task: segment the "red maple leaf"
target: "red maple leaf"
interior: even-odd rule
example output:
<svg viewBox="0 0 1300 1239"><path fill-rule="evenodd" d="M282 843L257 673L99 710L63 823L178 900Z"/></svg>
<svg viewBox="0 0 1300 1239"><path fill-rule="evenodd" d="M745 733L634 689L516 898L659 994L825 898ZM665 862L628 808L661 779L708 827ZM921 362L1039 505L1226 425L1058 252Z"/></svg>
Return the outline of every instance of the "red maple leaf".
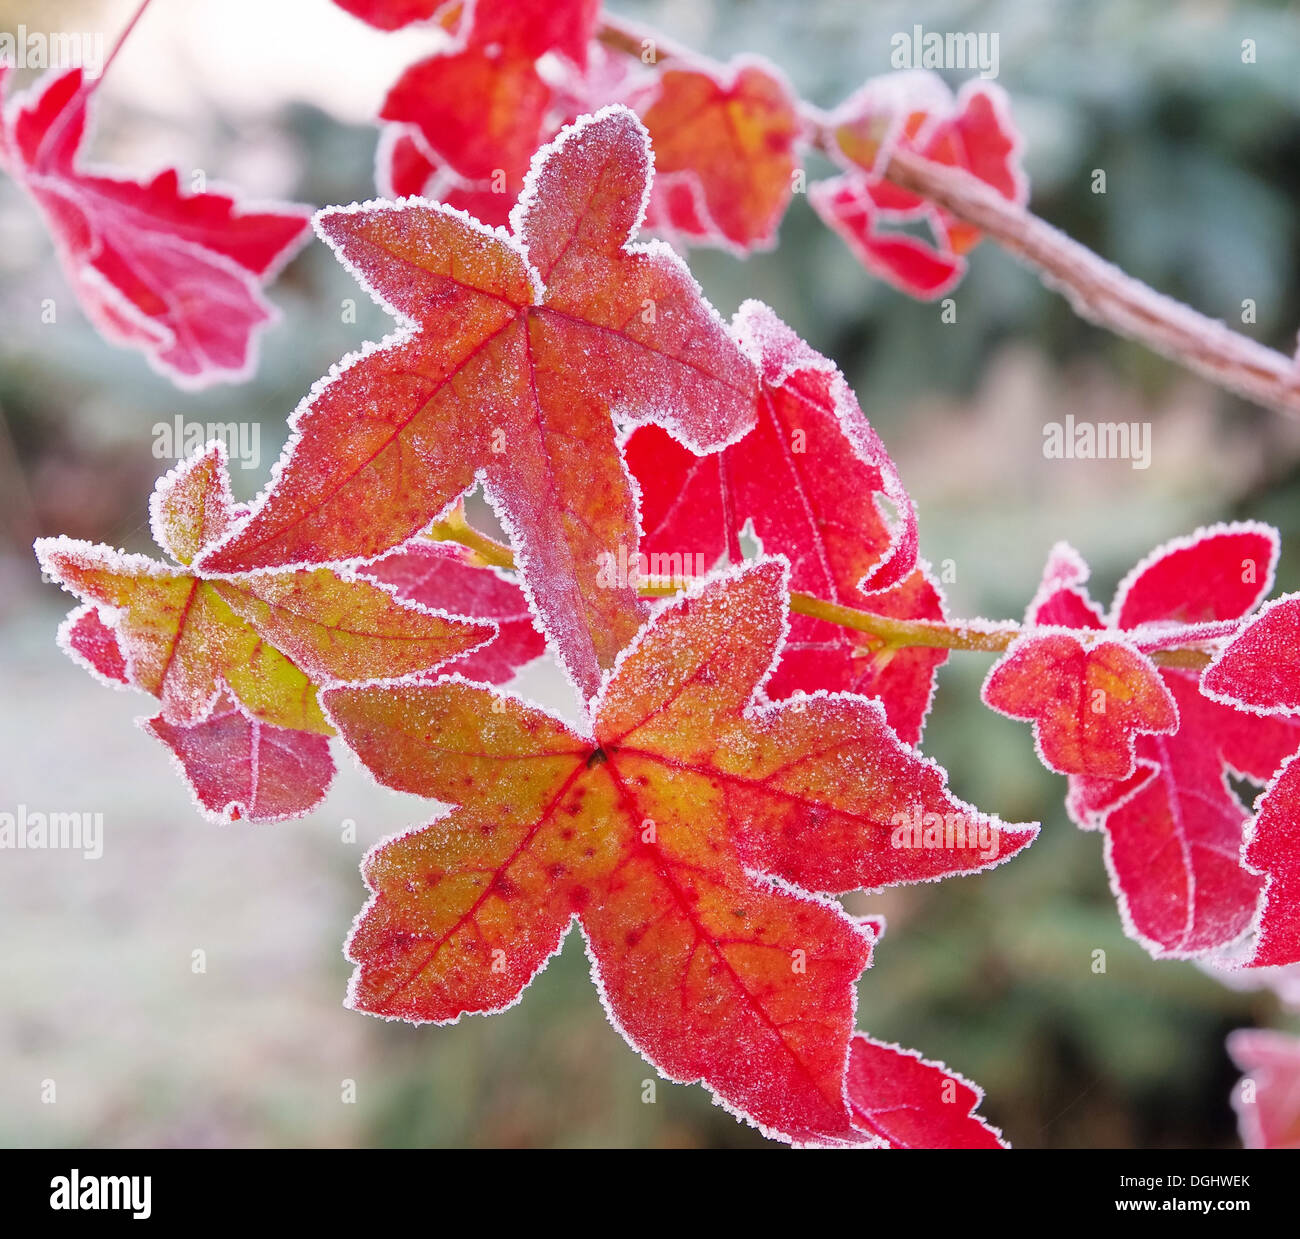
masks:
<svg viewBox="0 0 1300 1239"><path fill-rule="evenodd" d="M114 687L125 687L130 685L129 671L115 631L98 607L91 604L83 604L69 613L58 631L58 643L70 657L102 682Z"/></svg>
<svg viewBox="0 0 1300 1239"><path fill-rule="evenodd" d="M847 1085L854 1125L876 1137L884 1147L903 1149L1005 1149L1000 1132L974 1113L983 1098L982 1089L942 1065L923 1058L916 1052L857 1033L851 1043Z"/></svg>
<svg viewBox="0 0 1300 1239"><path fill-rule="evenodd" d="M652 175L645 129L627 109L612 108L565 131L535 162L529 189L514 210L515 236L495 232L443 206L381 203L321 213L317 226L360 280L411 326L352 359L315 390L293 421L295 433L273 483L247 523L200 561L206 572L229 573L270 566L369 558L405 541L471 488L480 475L513 543L526 588L561 659L587 695L638 627L643 613L635 588L609 575L620 554L637 555L638 525L634 491L619 451L613 418L657 421L699 451L720 447L747 427L753 416L754 374L679 259L660 243L631 246Z"/></svg>
<svg viewBox="0 0 1300 1239"><path fill-rule="evenodd" d="M303 730L283 728L265 722L229 697L221 698L206 719L187 725L172 724L161 714L141 722L142 729L169 746L203 813L219 821L246 819L257 822L273 822L301 816L316 807L325 796L335 773L328 737Z"/></svg>
<svg viewBox="0 0 1300 1239"><path fill-rule="evenodd" d="M1159 675L1177 707L1178 727L1172 734L1139 734L1131 772L1121 778L1072 775L1067 807L1081 827L1106 832L1106 861L1128 933L1156 956L1189 957L1222 950L1248 931L1256 914L1262 885L1259 876L1239 862L1248 811L1226 779L1229 771L1264 784L1286 756L1300 746L1300 723L1251 715L1214 701L1199 691L1196 673L1164 666ZM1049 623L1111 634L1139 651L1222 634L1251 612L1270 588L1277 554L1277 531L1255 522L1215 526L1157 548L1123 580L1107 618L1086 593L1087 567L1074 550L1057 548L1026 618L1027 624Z"/></svg>
<svg viewBox="0 0 1300 1239"><path fill-rule="evenodd" d="M917 562L916 514L894 465L837 368L803 342L764 305L748 301L738 313L732 331L760 374L755 429L717 455L698 457L652 426L632 434L624 451L641 490L646 568L652 575L711 568L722 555L740 560L740 536L748 522L766 551L784 554L792 563L792 586L821 599L898 618L942 619L942 603L936 586ZM917 743L932 694L934 673L947 656L941 649L889 649L866 634L796 614L782 661L768 688L779 697L801 690L850 690L882 698L891 724L908 743Z"/></svg>
<svg viewBox="0 0 1300 1239"><path fill-rule="evenodd" d="M1201 688L1206 695L1234 708L1261 714L1300 714L1300 594L1291 594L1269 601L1216 657L1202 675Z"/></svg>
<svg viewBox="0 0 1300 1239"><path fill-rule="evenodd" d="M394 199L412 197L428 198L460 211L490 226L507 226L522 181L510 186L501 178L468 179L457 173L428 147L420 133L412 126L388 125L381 132L376 154L376 184L382 197Z"/></svg>
<svg viewBox="0 0 1300 1239"><path fill-rule="evenodd" d="M794 95L778 70L757 57L740 57L723 66L700 58L665 68L634 99L654 145L657 175L646 224L658 232L696 242L704 242L741 252L771 247L794 189L793 177L802 157L804 130Z"/></svg>
<svg viewBox="0 0 1300 1239"><path fill-rule="evenodd" d="M585 64L588 42L599 14L600 0L553 0L544 6L524 0L499 0L444 7L445 21L456 33L455 46L407 67L381 105L380 119L411 127L420 136L432 166L445 166L459 181L485 183L508 203L519 191L532 154L559 127L551 122L552 86L538 71L537 60L549 52L559 52L579 71ZM370 3L368 19L384 25L398 15Z"/></svg>
<svg viewBox="0 0 1300 1239"><path fill-rule="evenodd" d="M986 677L981 697L989 707L1014 718L1033 720L1036 747L1045 765L1058 772L1114 781L1128 780L1136 771L1135 734L1172 734L1179 726L1175 702L1150 657L1122 641L1104 640L1084 644L1070 632L1036 629L1016 640Z"/></svg>
<svg viewBox="0 0 1300 1239"><path fill-rule="evenodd" d="M143 730L168 745L203 814L224 823L244 818L257 822L277 821L305 814L318 805L328 790L335 770L327 737L308 731L279 727L261 720L224 694L206 719L187 724L170 723L161 715L138 721ZM119 688L132 686L131 675L116 631L96 606L85 604L71 612L59 631L60 644L70 656L103 682Z"/></svg>
<svg viewBox="0 0 1300 1239"><path fill-rule="evenodd" d="M418 0L334 0L339 6L354 16L379 29L392 31L419 22L434 21L439 13L449 8L458 9L464 6L455 0Z"/></svg>
<svg viewBox="0 0 1300 1239"><path fill-rule="evenodd" d="M305 814L318 805L328 790L335 770L326 737L312 732L274 726L257 718L232 699L222 695L207 718L191 724L170 723L161 715L137 721L144 731L168 745L203 814L224 823L244 818L257 822L277 821ZM71 657L101 681L119 689L133 685L117 632L97 606L85 603L71 612L59 630L59 643Z"/></svg>
<svg viewBox="0 0 1300 1239"><path fill-rule="evenodd" d="M396 597L392 587L324 569L211 580L191 568L192 560L236 520L223 446L216 442L161 479L150 504L154 536L178 567L67 538L38 540L35 548L45 573L85 600L61 628L61 644L74 659L108 682L136 687L160 699L161 711L144 729L171 748L204 811L224 821L239 816L265 822L305 813L320 801L334 773L326 739L332 732L317 703L317 689L324 681L377 679L398 670L432 669L496 636L493 627Z"/></svg>
<svg viewBox="0 0 1300 1239"><path fill-rule="evenodd" d="M883 179L894 150L912 150L932 161L965 170L995 188L1003 197L1021 204L1028 199L1028 184L1019 163L1020 140L1012 122L1006 95L991 82L969 81L955 97L941 79L929 72L895 73L870 81L825 118L825 126L834 136L829 154L847 170L842 175L809 186L809 202L869 271L913 296L932 299L950 292L966 273L966 255L980 240L980 232L932 203ZM928 223L934 243L897 231L899 225Z"/></svg>
<svg viewBox="0 0 1300 1239"><path fill-rule="evenodd" d="M581 65L600 10L600 0L548 0L545 4L532 0L335 0L345 10L378 29L395 30L417 22L428 22L440 26L455 36L460 44L476 45L500 44L539 57L551 50L560 52Z"/></svg>
<svg viewBox="0 0 1300 1239"><path fill-rule="evenodd" d="M1288 757L1257 802L1256 815L1247 830L1243 858L1251 871L1265 878L1255 950L1248 964L1253 967L1277 966L1300 963L1300 761L1293 755Z"/></svg>
<svg viewBox="0 0 1300 1239"><path fill-rule="evenodd" d="M1239 1069L1248 1073L1233 1091L1232 1104L1237 1114L1242 1143L1247 1148L1300 1149L1300 1037L1265 1029L1241 1029L1230 1034L1227 1041L1228 1052Z"/></svg>
<svg viewBox="0 0 1300 1239"><path fill-rule="evenodd" d="M176 169L166 169L148 179L137 180L81 167L79 155L88 130L91 93L79 69L49 73L31 90L10 100L0 127L0 163L33 198L48 222L61 262L85 312L106 339L142 351L152 366L181 386L192 387L245 378L254 366L254 334L276 316L260 289L308 238L309 209L288 204L273 204L257 211L243 210L229 194L211 191L183 193ZM0 91L9 70L0 63Z"/></svg>
<svg viewBox="0 0 1300 1239"><path fill-rule="evenodd" d="M415 541L361 570L363 575L395 587L399 596L444 612L489 620L497 626L497 636L472 652L444 664L443 671L462 674L468 678L498 684L510 681L522 666L546 654L545 640L535 624L526 596L517 583L488 568L474 565L468 552L454 544Z"/></svg>
<svg viewBox="0 0 1300 1239"><path fill-rule="evenodd" d="M380 119L395 122L385 128L376 156L376 180L383 194L426 196L467 211L486 223L504 223L518 193L532 149L583 114L617 102L637 111L651 136L657 174L647 207L645 229L678 242L715 245L741 254L771 246L793 192L807 137L795 96L778 69L760 58L745 55L723 65L703 57L676 55L666 70L646 70L592 42L582 63L576 56L551 65L543 76L526 55L512 57L505 45L427 59L407 70L386 99Z"/></svg>
<svg viewBox="0 0 1300 1239"><path fill-rule="evenodd" d="M705 1082L721 1102L770 1134L801 1144L872 1143L879 1137L855 1124L846 1081L857 977L866 965L876 931L818 895L971 872L1005 859L1032 840L1035 827L1001 827L949 795L942 772L895 738L877 703L844 693L758 706L756 695L778 654L786 623L786 564L768 559L718 579L660 609L625 652L592 703L590 730L576 730L536 708L454 677L327 689L322 702L347 743L381 783L453 804L451 813L377 847L364 866L373 894L346 948L356 967L348 1005L377 1015L442 1023L511 1006L560 945L575 917L587 940L594 977L615 1026L670 1079ZM941 822L937 846L899 834L912 819ZM992 850L976 851L975 837L993 830Z"/></svg>
<svg viewBox="0 0 1300 1239"><path fill-rule="evenodd" d="M1300 963L1300 764L1293 755L1284 762L1256 805L1256 816L1248 831L1244 857L1248 868L1266 878L1255 951L1248 964L1255 967ZM1217 656L1202 675L1201 691L1218 702L1255 715L1283 718L1300 714L1300 594L1291 594L1270 602Z"/></svg>

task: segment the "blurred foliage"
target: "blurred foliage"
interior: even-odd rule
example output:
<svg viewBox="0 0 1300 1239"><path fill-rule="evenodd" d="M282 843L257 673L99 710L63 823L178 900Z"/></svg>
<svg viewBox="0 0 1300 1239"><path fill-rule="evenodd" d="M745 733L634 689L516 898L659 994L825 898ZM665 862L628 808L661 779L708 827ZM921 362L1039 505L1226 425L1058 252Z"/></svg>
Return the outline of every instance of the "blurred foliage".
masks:
<svg viewBox="0 0 1300 1239"><path fill-rule="evenodd" d="M577 935L513 1011L439 1031L379 1024L337 1010L347 970L336 948L360 897L355 850L330 852L337 821L352 812L370 841L424 811L349 774L313 821L264 832L204 827L155 750L109 729L140 710L104 693L53 651L57 600L40 587L28 548L33 535L61 532L147 550L146 499L161 464L149 451L155 421L261 419L263 467L234 475L241 498L257 491L284 437L286 415L330 364L389 325L319 243L299 256L270 291L284 318L264 335L257 378L246 386L182 394L151 373L137 355L107 346L80 317L29 202L0 180L0 612L5 700L43 699L34 720L5 711L6 799L37 801L60 760L78 793L105 797L134 823L107 888L60 914L93 940L114 908L142 931L105 940L103 970L83 965L87 1011L110 1001L94 977L142 998L96 1041L94 1023L65 1027L58 936L38 940L38 888L16 877L5 940L33 939L5 989L23 996L2 1027L9 1061L0 1125L4 1143L152 1142L431 1145L762 1145L697 1090L658 1082L654 1107L642 1103L643 1082L655 1077L602 1020ZM692 268L725 315L747 296L762 298L844 368L920 503L924 553L949 569L954 613L1019 616L1053 540L1068 537L1096 564L1099 599L1155 543L1217 518L1255 517L1280 526L1286 547L1279 586L1300 588L1300 431L1282 418L1206 388L1173 366L1076 319L1063 300L989 243L975 253L953 325L862 272L802 202L794 202L776 250L747 261L697 251ZM1289 354L1299 322L1300 24L1294 4L1028 0L979 3L746 0L611 4L712 55L767 54L811 101L828 107L889 65L890 35L913 28L999 32L1000 76L1024 134L1034 210L1139 277ZM855 911L885 910L891 927L860 990L860 1025L948 1062L987 1089L985 1111L1020 1146L1232 1144L1227 1029L1280 1018L1269 996L1232 994L1184 963L1155 963L1124 937L1101 863L1101 837L1075 831L1060 808L1064 783L1035 762L1027 727L990 715L977 701L988 658L958 654L943 671L925 749L948 767L957 793L1008 820L1043 820L1043 837L1025 856L989 875L849 901ZM320 107L298 103L259 115L225 115L215 66L205 128L130 108L105 109L93 150L111 159L143 128L162 146L257 195L277 193L322 205L372 194L373 129L341 125ZM125 960L176 927L190 903L214 909L205 931L243 961L254 988L242 993L239 971L193 1016L178 972L122 977ZM1067 414L1154 423L1154 464L1044 461L1040 425ZM82 1064L97 1096L50 1127L30 1098L50 1055L45 1036ZM185 1030L198 1022L250 1038L241 1058L198 1060ZM136 886L137 865L186 874L185 900ZM334 1077L359 1074L368 1080L359 1106L340 1115ZM279 1039L274 1078L248 1088L270 1027ZM271 927L291 910L310 927L291 954ZM6 28L30 17L30 5L3 3ZM146 1023L158 1030L148 1054L131 1050ZM282 176L259 185L238 172L269 166ZM39 322L43 298L57 299L57 325ZM1239 326L1245 298L1257 302L1258 323ZM1243 38L1256 39L1258 63L1242 64ZM259 970L279 968L277 983L258 989ZM1107 193L1090 190L1095 169L1106 171Z"/></svg>

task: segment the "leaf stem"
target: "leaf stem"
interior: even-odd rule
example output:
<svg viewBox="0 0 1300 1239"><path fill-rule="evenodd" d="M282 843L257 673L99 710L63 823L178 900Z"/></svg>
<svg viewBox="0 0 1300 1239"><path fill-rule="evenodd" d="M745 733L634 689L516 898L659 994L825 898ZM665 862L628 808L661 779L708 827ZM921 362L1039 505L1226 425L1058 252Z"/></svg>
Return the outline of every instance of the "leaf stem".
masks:
<svg viewBox="0 0 1300 1239"><path fill-rule="evenodd" d="M32 161L34 167L45 171L47 150L54 144L81 109L84 109L87 100L100 84L152 1L140 0L139 4L116 40L96 77L87 79L84 74L74 100L68 104L43 136Z"/></svg>
<svg viewBox="0 0 1300 1239"><path fill-rule="evenodd" d="M880 649L924 648L992 652L1005 651L1016 638L1033 629L1011 621L992 622L910 620L893 618L831 602L797 591L790 591L791 611L872 636ZM463 504L459 504L446 516L432 525L422 536L437 542L452 542L467 548L478 565L515 571L517 566L510 548L473 528L465 518ZM1157 665L1198 671L1209 663L1211 654L1204 639L1179 647L1162 648L1149 653ZM638 591L641 597L670 597L682 592L686 583L666 585L643 585ZM1087 642L1091 630L1079 630L1080 639ZM1097 636L1116 636L1111 630L1097 630ZM1172 640L1177 631L1171 628L1167 639Z"/></svg>
<svg viewBox="0 0 1300 1239"><path fill-rule="evenodd" d="M453 542L470 550L477 566L514 570L516 566L512 550L471 526L465 516L463 501L459 501L445 517L433 523L423 536L435 542Z"/></svg>

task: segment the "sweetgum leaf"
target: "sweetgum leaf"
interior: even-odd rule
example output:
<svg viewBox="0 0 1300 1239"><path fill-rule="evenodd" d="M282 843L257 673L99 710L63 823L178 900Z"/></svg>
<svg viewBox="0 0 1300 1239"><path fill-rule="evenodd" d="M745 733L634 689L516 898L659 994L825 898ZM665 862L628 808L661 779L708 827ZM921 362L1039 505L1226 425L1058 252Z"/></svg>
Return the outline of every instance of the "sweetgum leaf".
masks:
<svg viewBox="0 0 1300 1239"><path fill-rule="evenodd" d="M512 184L508 181L502 189L495 188L492 178L468 179L455 172L448 163L430 149L416 128L404 125L388 125L382 130L376 153L376 184L380 195L385 198L426 197L465 213L490 226L508 227L510 213L523 182Z"/></svg>
<svg viewBox="0 0 1300 1239"><path fill-rule="evenodd" d="M922 239L907 234L883 232L878 229L879 211L872 199L870 183L862 176L842 175L813 183L808 190L809 202L825 224L841 238L861 265L876 277L917 298L932 299L944 296L959 284L966 271L966 262L962 257L937 249Z"/></svg>
<svg viewBox="0 0 1300 1239"><path fill-rule="evenodd" d="M1081 827L1106 831L1105 857L1127 932L1155 956L1187 957L1220 952L1247 932L1255 918L1263 884L1258 872L1240 862L1248 811L1225 779L1230 771L1264 785L1300 742L1300 721L1248 714L1210 699L1199 690L1195 674L1167 667L1159 675L1177 707L1178 727L1174 733L1136 735L1133 769L1122 778L1072 775L1067 806ZM1124 578L1106 621L1086 592L1087 567L1075 551L1057 546L1030 610L1029 622L1069 623L1091 635L1103 629L1136 649L1172 625L1190 625L1192 634L1247 615L1270 589L1277 552L1277 531L1254 522L1209 527L1158 548Z"/></svg>
<svg viewBox="0 0 1300 1239"><path fill-rule="evenodd" d="M1043 763L1057 772L1118 781L1126 780L1137 770L1133 739L1136 733L1170 734L1179 728L1175 700L1149 657L1122 641L1106 640L1084 645L1068 632L1045 632L1041 629L1017 639L987 675L981 697L989 707L1011 717L1032 720L1036 745Z"/></svg>
<svg viewBox="0 0 1300 1239"><path fill-rule="evenodd" d="M740 536L748 522L766 551L785 555L792 563L792 587L822 599L899 618L943 618L938 589L917 562L916 512L893 463L837 368L809 347L760 302L747 302L737 314L732 331L760 374L755 429L718 455L698 457L652 426L636 430L624 449L641 491L646 566L653 575L740 557ZM888 650L865 634L796 614L780 666L768 688L776 696L819 689L858 691L882 699L891 725L910 743L918 742L933 689L934 674L947 652L920 648Z"/></svg>
<svg viewBox="0 0 1300 1239"><path fill-rule="evenodd" d="M1300 594L1290 594L1271 601L1258 614L1216 657L1202 675L1201 686L1205 694L1228 705L1263 714L1300 714Z"/></svg>
<svg viewBox="0 0 1300 1239"><path fill-rule="evenodd" d="M658 174L646 222L655 230L694 241L704 241L741 251L770 247L793 192L793 175L802 158L803 129L793 93L775 67L754 57L740 57L724 66L701 60L686 67L671 66L658 74L645 102L638 107L652 141Z"/></svg>
<svg viewBox="0 0 1300 1239"><path fill-rule="evenodd" d="M468 211L483 222L502 223L519 192L531 150L582 115L617 102L638 112L651 137L658 174L648 201L645 228L676 243L707 244L742 253L770 247L791 198L807 139L796 97L777 68L758 57L742 56L723 65L703 57L675 55L670 68L648 71L591 43L583 70L575 56L540 68L529 51L507 41L475 42L461 51L427 58L405 71L385 100L379 119L389 122L377 152L376 181L383 193L423 195Z"/></svg>
<svg viewBox="0 0 1300 1239"><path fill-rule="evenodd" d="M1031 626L1060 627L1070 629L1100 629L1106 626L1105 614L1089 597L1085 586L1091 571L1077 550L1062 541L1052 547L1038 591L1027 608L1024 622Z"/></svg>
<svg viewBox="0 0 1300 1239"><path fill-rule="evenodd" d="M1292 756L1284 763L1258 803L1243 855L1247 867L1266 878L1255 953L1249 962L1254 967L1300 963L1300 773ZM1256 715L1293 716L1300 712L1300 694L1298 690L1297 639L1300 634L1300 595L1291 594L1270 602L1219 654L1202 675L1201 692L1215 700Z"/></svg>
<svg viewBox="0 0 1300 1239"><path fill-rule="evenodd" d="M600 0L497 0L383 0L335 0L347 12L380 29L395 30L416 22L433 22L455 35L459 46L500 45L535 58L555 49L580 66L584 64L588 43L600 11Z"/></svg>
<svg viewBox="0 0 1300 1239"><path fill-rule="evenodd" d="M891 155L898 149L913 151L934 162L963 169L988 184L1007 199L1021 204L1028 199L1028 184L1019 162L1020 142L1005 93L993 83L972 79L955 97L937 75L921 71L892 74L869 81L825 119L834 139L829 153L845 170L843 175L809 186L809 202L869 271L915 297L936 298L952 290L965 274L967 253L980 241L980 231L921 197L884 180ZM896 230L895 225L927 223L934 243Z"/></svg>
<svg viewBox="0 0 1300 1239"><path fill-rule="evenodd" d="M445 161L460 177L488 181L499 169L516 193L531 156L544 139L543 123L552 92L535 69L534 58L499 44L432 56L407 68L388 93L380 110L380 119L414 126L439 161Z"/></svg>
<svg viewBox="0 0 1300 1239"><path fill-rule="evenodd" d="M1108 621L1110 625L1130 631L1145 625L1192 624L1239 619L1254 609L1271 589L1278 555L1278 533L1273 527L1254 522L1234 522L1196 531L1192 536L1171 541L1156 549L1131 570L1118 586Z"/></svg>
<svg viewBox="0 0 1300 1239"><path fill-rule="evenodd" d="M89 95L80 69L49 72L31 90L10 100L0 124L0 163L35 200L52 233L60 261L88 317L107 340L142 351L152 366L183 387L244 379L254 366L254 335L276 316L260 289L308 238L309 209L285 203L247 212L226 192L183 193L175 168L141 181L81 166L78 153L89 128ZM0 91L9 71L0 64Z"/></svg>
<svg viewBox="0 0 1300 1239"><path fill-rule="evenodd" d="M87 603L71 611L59 629L59 644L73 660L79 663L98 679L115 687L129 685L130 677L125 658L114 630L104 619L98 608Z"/></svg>
<svg viewBox="0 0 1300 1239"><path fill-rule="evenodd" d="M1249 869L1265 878L1255 951L1248 964L1253 967L1277 966L1300 963L1300 764L1294 755L1286 759L1256 806L1256 816L1247 832L1243 858Z"/></svg>
<svg viewBox="0 0 1300 1239"><path fill-rule="evenodd" d="M1276 727L1217 705L1198 694L1195 677L1167 669L1161 672L1178 705L1180 728L1174 736L1138 737L1137 758L1154 766L1158 774L1106 813L1107 855L1131 932L1156 955L1189 956L1220 948L1246 932L1254 918L1262 884L1259 878L1241 865L1239 857L1248 811L1225 781L1229 769L1263 783L1286 755L1300 744L1300 729Z"/></svg>
<svg viewBox="0 0 1300 1239"><path fill-rule="evenodd" d="M535 624L524 593L517 584L498 575L493 569L472 565L467 551L453 544L414 542L362 570L363 575L395 587L399 596L439 610L491 621L497 626L497 636L475 650L443 665L443 670L490 683L506 683L521 667L545 654L545 640Z"/></svg>
<svg viewBox="0 0 1300 1239"><path fill-rule="evenodd" d="M358 18L377 28L392 31L417 22L431 21L439 11L447 7L447 0L334 0L339 6Z"/></svg>
<svg viewBox="0 0 1300 1239"><path fill-rule="evenodd" d="M332 734L318 703L318 687L326 681L378 679L401 667L408 672L429 670L470 651L496 634L490 622L468 620L396 596L391 587L327 569L209 579L194 570L62 537L37 541L36 553L45 571L88 604L71 613L60 634L64 649L103 679L132 685L159 698L162 712L145 729L172 747L205 810L229 818L232 804L257 820L273 820L314 806L333 773L326 750L309 738ZM216 442L161 479L150 505L156 539L178 559L191 556L225 531L234 516L223 447Z"/></svg>
<svg viewBox="0 0 1300 1239"><path fill-rule="evenodd" d="M353 359L313 393L294 419L295 433L273 483L243 527L199 561L207 573L233 573L274 566L369 558L405 541L483 477L511 538L541 624L581 689L589 695L640 624L643 609L633 588L604 578L603 568L621 553L636 555L638 527L634 493L617 444L613 417L656 421L700 451L723 446L753 422L754 373L679 260L660 244L628 245L641 217L652 172L645 130L627 109L613 108L576 124L535 158L529 189L513 211L514 237L489 230L449 209L422 203L381 203L321 213L317 226L353 271L394 312L417 324Z"/></svg>
<svg viewBox="0 0 1300 1239"><path fill-rule="evenodd" d="M552 50L565 56L576 73L585 65L588 45L600 8L599 0L554 0L544 5L525 0L497 0L464 5L458 14L448 5L437 15L456 30L456 46L411 65L393 86L381 107L380 119L408 125L421 136L431 165L444 166L460 182L485 182L507 208L519 191L533 151L555 133L552 85L539 74L536 60ZM369 12L353 12L389 29L413 18L405 2L394 11L385 6L365 5Z"/></svg>
<svg viewBox="0 0 1300 1239"><path fill-rule="evenodd" d="M479 46L497 44L537 57L551 51L562 54L580 68L585 66L589 43L600 15L601 0L548 0L543 5L531 0L476 0L467 10L473 24L468 32L461 32L468 43Z"/></svg>
<svg viewBox="0 0 1300 1239"><path fill-rule="evenodd" d="M236 616L208 581L140 555L126 555L109 547L64 538L39 540L36 549L43 569L77 596L118 612L119 633L133 683L162 700L164 717L178 723L194 723L210 714L223 684L260 717L280 725L327 732L308 675Z"/></svg>
<svg viewBox="0 0 1300 1239"><path fill-rule="evenodd" d="M754 700L784 637L786 565L769 559L717 579L661 608L606 676L585 735L538 709L454 677L329 688L323 695L326 711L348 744L381 783L452 804L451 812L375 848L364 866L372 896L346 948L356 967L348 1004L387 1017L439 1022L510 1006L559 946L575 917L587 938L594 978L616 1027L670 1079L704 1081L720 1101L772 1135L801 1144L872 1143L851 1119L845 1082L857 977L866 965L875 931L816 894L970 872L1006 858L1031 841L1035 827L1001 827L992 857L955 847L896 844L895 819L950 814L972 830L995 825L947 793L943 773L896 739L875 703L846 694L758 707Z"/></svg>

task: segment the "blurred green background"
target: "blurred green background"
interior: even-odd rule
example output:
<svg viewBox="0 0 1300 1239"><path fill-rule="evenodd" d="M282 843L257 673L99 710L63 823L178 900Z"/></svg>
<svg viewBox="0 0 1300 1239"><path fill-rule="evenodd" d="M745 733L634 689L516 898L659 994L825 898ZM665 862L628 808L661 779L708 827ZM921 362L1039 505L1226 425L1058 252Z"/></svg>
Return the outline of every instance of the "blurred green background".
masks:
<svg viewBox="0 0 1300 1239"><path fill-rule="evenodd" d="M41 583L29 547L34 536L61 532L147 552L154 423L262 419L263 467L234 474L242 498L262 485L294 405L332 362L388 326L363 296L356 325L339 312L357 288L319 243L307 247L270 290L283 320L265 334L255 381L186 395L95 334L75 307L35 209L9 181L0 185L0 807L54 805L106 814L104 858L0 851L0 1145L760 1146L765 1141L710 1104L704 1090L658 1083L653 1105L641 1100L651 1071L604 1022L577 935L510 1013L438 1030L383 1023L343 1011L342 938L364 895L356 866L366 845L428 813L418 800L378 789L348 762L324 807L300 823L217 828L200 819L160 748L131 724L148 702L101 688L57 651L52 637L69 598ZM1020 617L1052 542L1068 538L1092 561L1098 598L1156 543L1218 519L1254 517L1280 525L1286 546L1278 588L1300 589L1300 425L1226 396L1139 348L1091 328L991 243L975 251L954 324L872 279L796 199L776 250L745 261L697 250L691 266L725 316L747 296L761 297L845 370L918 502L924 555L954 564L953 614ZM998 32L1001 77L1024 135L1033 209L1132 273L1237 327L1244 298L1259 307L1247 333L1290 354L1300 322L1300 8L1290 3L862 3L858 0L685 0L609 6L716 56L751 50L773 58L809 100L828 107L889 64L890 35L912 28ZM1036 763L1027 727L989 714L977 700L988 657L962 653L945 668L923 747L949 769L956 793L1007 820L1042 820L1043 836L1027 854L992 874L850 900L853 911L884 910L891 927L860 987L860 1026L945 1061L986 1088L985 1114L1019 1147L1234 1145L1224 1033L1252 1022L1298 1027L1271 992L1234 993L1187 963L1156 963L1123 936L1101 862L1101 837L1076 831L1060 806L1065 782ZM422 36L370 33L323 0L157 0L103 87L92 156L142 171L165 161L237 184L249 197L283 196L320 205L371 196L375 131L367 122L397 70L420 54ZM1153 423L1153 465L1043 459L1041 425L1075 417ZM132 3L0 3L0 29L120 30ZM523 689L564 707L559 678L532 667ZM1242 64L1241 39L1256 40L1258 63ZM43 299L56 299L57 324L41 323ZM1093 169L1107 171L1107 193L1090 192ZM206 973L191 972L192 951L206 951Z"/></svg>

